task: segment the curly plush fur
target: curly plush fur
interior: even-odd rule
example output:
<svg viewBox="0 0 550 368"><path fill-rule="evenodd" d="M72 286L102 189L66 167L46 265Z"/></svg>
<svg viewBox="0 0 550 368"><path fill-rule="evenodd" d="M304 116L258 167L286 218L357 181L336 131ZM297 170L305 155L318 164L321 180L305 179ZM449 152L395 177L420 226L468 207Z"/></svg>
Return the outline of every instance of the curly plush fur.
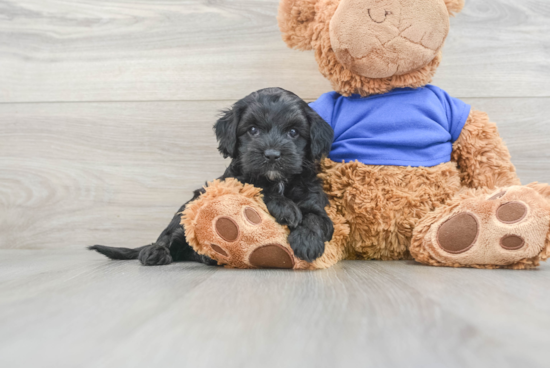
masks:
<svg viewBox="0 0 550 368"><path fill-rule="evenodd" d="M450 163L429 168L408 168L392 166L379 166L365 165L357 162L345 163L336 163L328 159L324 163L320 176L324 182L324 188L329 196L332 207L337 209L339 214L347 221L350 231L347 242L348 259L371 259L386 260L409 259L410 255L408 249L416 223L426 215L453 197L460 188L456 164Z"/></svg>
<svg viewBox="0 0 550 368"><path fill-rule="evenodd" d="M521 185L520 181L517 176L515 167L511 162L511 157L505 143L499 135L496 124L491 122L487 114L483 112L473 110L468 119L459 138L453 146L452 161L456 162L461 169L460 176L463 185L470 188L491 188L515 185Z"/></svg>
<svg viewBox="0 0 550 368"><path fill-rule="evenodd" d="M348 259L401 259L410 257L409 249L417 261L432 265L464 266L464 264L446 264L426 255L427 249L423 245L425 235L430 231L435 231L435 224L451 214L466 199L485 200L484 195L499 188L521 185L507 147L499 135L496 125L489 120L487 114L472 110L459 138L454 144L450 163L431 168L413 168L364 165L356 162L338 164L326 159L321 175L325 184L324 188L329 196L333 215L337 213L349 228L349 235L340 245L342 256ZM302 50L313 50L321 72L332 84L335 91L345 96L356 94L363 96L386 93L396 88L406 87L417 88L430 83L441 61L441 53L423 67L404 75L396 75L386 78L368 78L355 73L338 61L330 36L331 20L343 0L281 0L278 19L283 39L289 47ZM535 267L539 261L549 257L550 249L547 235L545 245L539 255L506 265L474 264L467 267L488 268L500 268L505 267L517 269ZM550 197L550 190L547 185L534 183L524 188L522 194L532 188L539 193L543 208ZM451 16L461 11L465 0L442 0ZM545 215L540 220L543 228Z"/></svg>
<svg viewBox="0 0 550 368"><path fill-rule="evenodd" d="M334 235L322 257L311 264L309 268L326 268L344 259L381 260L415 259L419 262L435 266L525 269L535 267L550 256L550 186L537 183L522 187L511 160L509 152L496 127L483 112L472 110L458 139L454 144L450 162L429 168L366 165L358 162L338 163L327 159L323 160L320 175L331 204L325 209L334 224ZM344 96L381 94L402 87L418 88L429 84L441 61L440 42L447 35L445 5L449 16L459 12L464 4L464 0L415 0L424 4L408 2L386 4L371 0L364 0L367 4L350 0L281 0L278 19L283 39L290 47L302 50L314 50L320 71L332 84L335 91ZM404 74L379 79L364 77L372 71L353 61L344 60L350 69L338 58L333 48L338 46L346 59L346 51L354 48L359 52L397 52L386 48L379 39L375 39L373 48L362 47L363 38L349 35L362 25L360 16L373 18L366 35L371 28L392 40L414 43L418 35L422 41L427 32L432 32L435 57L423 66ZM388 16L392 12L399 13L410 11L407 22L423 22L408 35L402 36L409 25ZM340 6L344 4L337 21L336 45L331 38L332 20ZM373 17L370 7L382 6ZM391 27L377 26L386 21L391 22ZM400 34L391 33L397 23ZM420 10L435 10L426 16ZM407 48L408 58L416 52ZM353 10L362 9L358 18ZM373 60L385 60L381 57L374 55ZM371 73L384 72L383 67ZM362 76L352 70L362 70Z"/></svg>

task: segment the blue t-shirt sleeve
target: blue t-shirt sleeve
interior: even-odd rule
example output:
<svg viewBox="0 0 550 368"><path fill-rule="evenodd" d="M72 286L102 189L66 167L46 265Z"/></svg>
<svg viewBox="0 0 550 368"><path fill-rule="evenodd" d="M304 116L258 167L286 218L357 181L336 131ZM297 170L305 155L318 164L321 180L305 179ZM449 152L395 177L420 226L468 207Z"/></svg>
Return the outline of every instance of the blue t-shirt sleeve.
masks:
<svg viewBox="0 0 550 368"><path fill-rule="evenodd" d="M332 118L335 104L337 100L340 95L335 92L329 92L322 95L315 101L310 103L309 106L327 122L334 129Z"/></svg>
<svg viewBox="0 0 550 368"><path fill-rule="evenodd" d="M447 118L449 125L449 132L451 135L453 144L458 139L467 120L471 111L471 106L460 100L451 96L443 90L434 86L430 86L430 88L437 96L443 105L446 112Z"/></svg>

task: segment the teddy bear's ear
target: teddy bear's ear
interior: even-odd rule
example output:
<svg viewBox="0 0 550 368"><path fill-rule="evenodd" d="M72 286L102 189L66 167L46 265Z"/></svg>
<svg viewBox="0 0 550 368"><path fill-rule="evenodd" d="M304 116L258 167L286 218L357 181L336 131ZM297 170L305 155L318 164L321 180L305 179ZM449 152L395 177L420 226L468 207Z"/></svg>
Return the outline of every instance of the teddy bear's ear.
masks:
<svg viewBox="0 0 550 368"><path fill-rule="evenodd" d="M460 12L463 9L465 0L444 0L445 3L447 7L448 11L450 15L453 15Z"/></svg>
<svg viewBox="0 0 550 368"><path fill-rule="evenodd" d="M289 47L301 50L312 50L312 45L313 29L312 25L315 20L316 13L315 6L320 0L281 0L279 5L278 18L279 27L282 33L282 38Z"/></svg>

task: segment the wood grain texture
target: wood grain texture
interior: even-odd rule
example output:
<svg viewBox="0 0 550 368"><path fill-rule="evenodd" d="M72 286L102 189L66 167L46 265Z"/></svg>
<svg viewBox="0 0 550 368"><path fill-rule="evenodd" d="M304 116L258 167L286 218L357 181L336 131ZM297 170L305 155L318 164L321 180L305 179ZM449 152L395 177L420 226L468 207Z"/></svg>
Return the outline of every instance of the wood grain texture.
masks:
<svg viewBox="0 0 550 368"><path fill-rule="evenodd" d="M226 164L216 150L216 142L211 128L219 110L231 105L233 101L204 101L198 102L83 103L0 104L0 141L0 248L78 248L95 243L124 246L138 246L153 242L167 224L176 210L191 197L192 191L222 174ZM525 184L535 181L550 182L550 148L547 143L550 130L550 98L506 98L502 99L465 99L476 108L485 111L499 124L501 134L507 142L521 178Z"/></svg>
<svg viewBox="0 0 550 368"><path fill-rule="evenodd" d="M225 168L225 163L216 150L217 145L211 128L216 120L217 111L228 104L227 102L207 102L175 103L153 103L0 105L0 120L9 122L0 126L0 247L35 248L66 246L80 247L97 243L141 245L154 241L170 220L176 210L192 196L192 191L221 175Z"/></svg>
<svg viewBox="0 0 550 368"><path fill-rule="evenodd" d="M278 86L291 90L304 97L315 98L331 88L318 71L312 53L289 50L281 40L276 21L278 0L162 0L93 0L72 1L58 0L0 0L0 102L59 101L116 101L237 99L252 91L263 87ZM550 2L543 0L469 0L463 13L452 20L452 30L444 51L444 61L434 82L457 97L483 97L550 96L550 35Z"/></svg>
<svg viewBox="0 0 550 368"><path fill-rule="evenodd" d="M346 261L329 270L308 272L245 270L229 270L188 263L159 267L141 267L136 261L124 262L109 261L92 252L0 250L0 365L11 368L37 366L46 368L83 367L334 367L340 366L405 367L548 367L546 348L550 342L550 297L546 291L550 278L550 265L546 264L534 272L432 268L408 262L374 262Z"/></svg>

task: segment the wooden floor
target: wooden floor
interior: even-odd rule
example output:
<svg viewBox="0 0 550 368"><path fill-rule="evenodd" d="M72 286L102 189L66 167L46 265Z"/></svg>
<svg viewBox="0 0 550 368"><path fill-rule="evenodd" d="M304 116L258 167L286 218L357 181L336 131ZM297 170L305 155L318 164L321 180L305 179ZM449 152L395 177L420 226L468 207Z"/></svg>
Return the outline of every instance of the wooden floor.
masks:
<svg viewBox="0 0 550 368"><path fill-rule="evenodd" d="M133 261L109 261L94 253L64 250L0 250L0 367L194 367L545 367L549 367L550 323L550 263L535 271L444 269L423 266L410 262L374 262L346 261L328 270L311 272L230 270L189 263L158 267L144 267Z"/></svg>
<svg viewBox="0 0 550 368"><path fill-rule="evenodd" d="M312 52L290 51L281 40L276 21L277 0L0 0L0 367L337 367L341 366L404 367L548 367L550 339L550 264L530 272L436 269L405 262L345 262L327 271L305 272L224 270L195 264L180 264L148 269L134 262L116 263L84 250L84 246L96 243L134 247L152 242L195 188L220 175L226 164L217 152L211 128L219 111L258 88L280 86L312 101L331 88L318 71ZM466 0L465 10L451 21L451 30L434 84L491 115L508 145L523 183L550 180L550 0Z"/></svg>

